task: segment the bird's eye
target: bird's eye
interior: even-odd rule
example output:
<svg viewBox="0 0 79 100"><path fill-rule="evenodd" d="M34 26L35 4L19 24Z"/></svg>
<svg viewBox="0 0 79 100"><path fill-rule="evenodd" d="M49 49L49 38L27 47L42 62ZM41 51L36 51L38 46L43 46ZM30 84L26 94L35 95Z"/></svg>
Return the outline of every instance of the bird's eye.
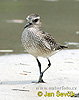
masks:
<svg viewBox="0 0 79 100"><path fill-rule="evenodd" d="M34 21L33 19L33 22L37 22L38 20L39 19L35 19Z"/></svg>

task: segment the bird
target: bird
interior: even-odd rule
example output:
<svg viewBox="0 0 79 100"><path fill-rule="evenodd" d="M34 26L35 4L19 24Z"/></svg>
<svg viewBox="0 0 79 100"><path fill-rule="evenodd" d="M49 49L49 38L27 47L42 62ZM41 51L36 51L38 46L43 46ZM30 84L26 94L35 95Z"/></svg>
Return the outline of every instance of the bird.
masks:
<svg viewBox="0 0 79 100"><path fill-rule="evenodd" d="M21 39L23 47L24 47L27 52L35 57L39 67L40 76L39 77L38 83L45 83L44 79L43 81L43 75L45 71L46 73L46 71L51 65L51 63L49 57L53 55L59 51L65 48L68 48L65 46L63 46L57 43L56 42L52 35L47 32L43 31L42 28L42 24L40 16L37 14L31 13L33 14L28 15L26 19L27 23L24 27L24 28ZM38 58L39 57L47 58L48 62L48 64L47 68L43 71L41 71L41 64Z"/></svg>

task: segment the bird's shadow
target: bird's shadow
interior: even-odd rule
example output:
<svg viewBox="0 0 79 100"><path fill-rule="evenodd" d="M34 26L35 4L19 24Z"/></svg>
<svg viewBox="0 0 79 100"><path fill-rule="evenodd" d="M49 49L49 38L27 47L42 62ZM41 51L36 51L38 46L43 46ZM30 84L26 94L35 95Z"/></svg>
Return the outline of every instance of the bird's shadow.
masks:
<svg viewBox="0 0 79 100"><path fill-rule="evenodd" d="M28 80L24 81L4 81L0 82L0 85L21 85L28 84L32 84L32 80ZM35 81L36 81L36 80L35 79Z"/></svg>

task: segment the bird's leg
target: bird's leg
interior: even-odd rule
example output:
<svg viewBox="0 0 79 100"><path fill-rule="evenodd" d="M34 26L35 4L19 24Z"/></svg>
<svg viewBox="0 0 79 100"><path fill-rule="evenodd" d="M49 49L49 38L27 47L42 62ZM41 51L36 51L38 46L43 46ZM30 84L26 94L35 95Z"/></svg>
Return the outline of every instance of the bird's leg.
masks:
<svg viewBox="0 0 79 100"><path fill-rule="evenodd" d="M39 68L40 74L39 80L38 83L45 83L42 78L43 77L43 73L41 71L41 64L38 59L37 57L36 61L37 60Z"/></svg>
<svg viewBox="0 0 79 100"><path fill-rule="evenodd" d="M38 83L45 83L42 78L44 73L51 65L50 61L47 57L49 64L48 62L48 66L42 73L41 70L41 64L37 58L37 60L39 68L40 74L39 80Z"/></svg>
<svg viewBox="0 0 79 100"><path fill-rule="evenodd" d="M48 62L48 67L41 73L44 73L51 65L51 63L49 59L47 57L49 64Z"/></svg>
<svg viewBox="0 0 79 100"><path fill-rule="evenodd" d="M36 59L38 63L40 73L41 75L41 64L38 59Z"/></svg>

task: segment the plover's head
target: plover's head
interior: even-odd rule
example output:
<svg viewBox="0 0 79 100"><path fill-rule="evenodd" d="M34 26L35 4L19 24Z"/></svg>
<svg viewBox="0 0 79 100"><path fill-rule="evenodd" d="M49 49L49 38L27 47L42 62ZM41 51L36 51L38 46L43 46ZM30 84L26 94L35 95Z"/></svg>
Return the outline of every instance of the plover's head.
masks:
<svg viewBox="0 0 79 100"><path fill-rule="evenodd" d="M39 16L36 14L33 14L29 15L26 19L28 23L27 25L26 24L24 28L28 27L28 26L33 25L39 27L41 27L41 23L40 16Z"/></svg>

